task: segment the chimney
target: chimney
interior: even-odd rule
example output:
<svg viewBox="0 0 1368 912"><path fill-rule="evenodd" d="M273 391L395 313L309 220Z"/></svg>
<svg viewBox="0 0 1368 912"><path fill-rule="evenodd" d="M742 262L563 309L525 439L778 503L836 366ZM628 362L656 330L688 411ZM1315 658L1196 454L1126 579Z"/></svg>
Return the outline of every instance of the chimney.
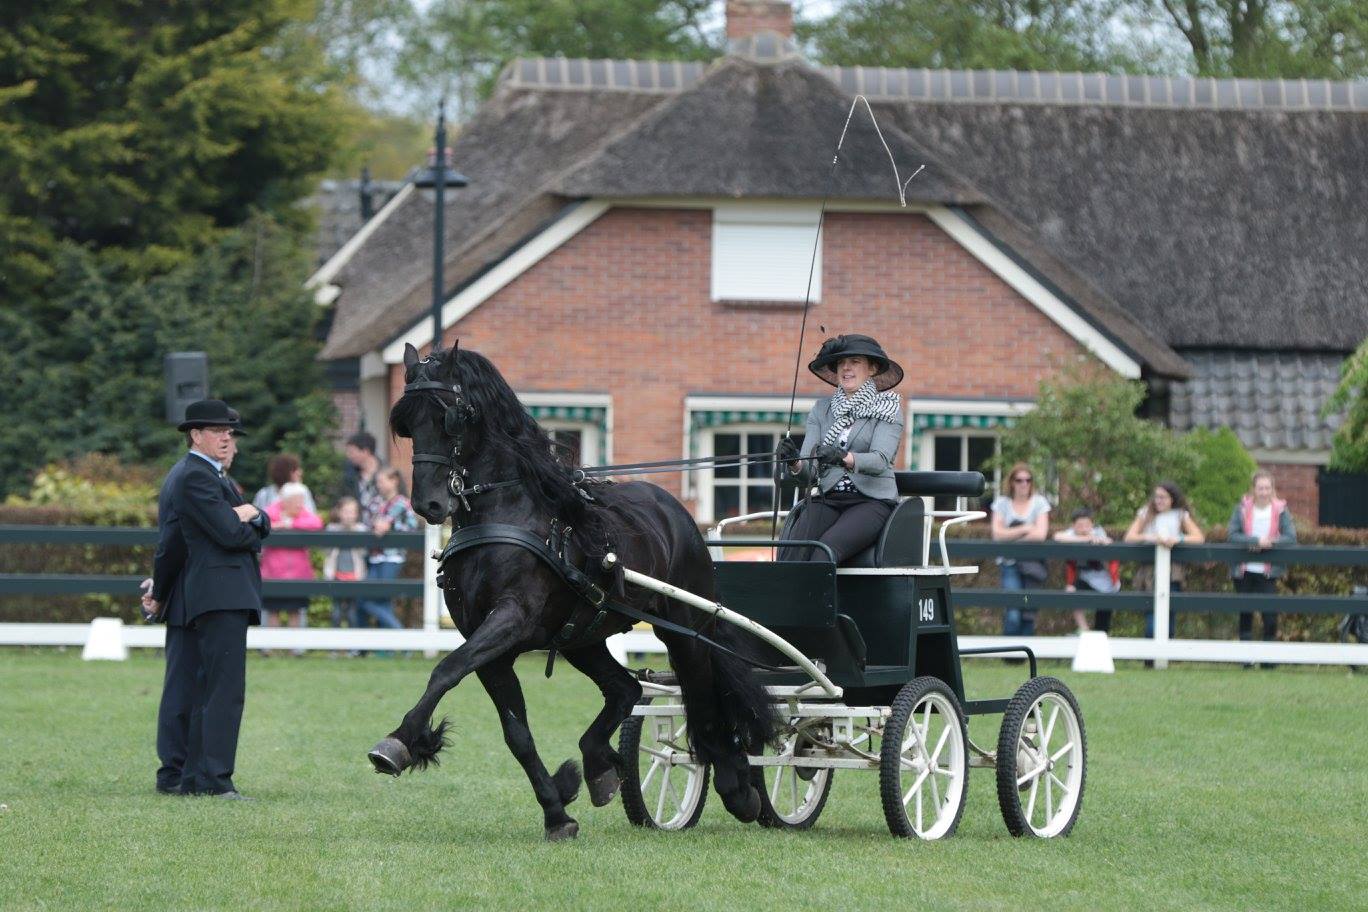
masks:
<svg viewBox="0 0 1368 912"><path fill-rule="evenodd" d="M735 43L763 32L775 33L782 39L791 40L793 36L793 12L791 4L785 0L727 0L725 9L726 25L726 35L729 43Z"/></svg>

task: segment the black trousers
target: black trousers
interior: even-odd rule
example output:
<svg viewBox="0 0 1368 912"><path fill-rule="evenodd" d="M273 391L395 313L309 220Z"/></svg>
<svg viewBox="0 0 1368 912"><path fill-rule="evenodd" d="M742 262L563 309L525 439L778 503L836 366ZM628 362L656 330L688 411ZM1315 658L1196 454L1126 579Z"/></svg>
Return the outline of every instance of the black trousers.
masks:
<svg viewBox="0 0 1368 912"><path fill-rule="evenodd" d="M246 635L250 618L248 611L225 611L202 614L187 627L169 627L167 638L167 665L158 723L157 747L161 765L157 774L157 786L163 790L215 794L236 789L232 779L245 693Z"/></svg>
<svg viewBox="0 0 1368 912"><path fill-rule="evenodd" d="M1274 594L1276 590L1276 581L1265 574L1248 572L1233 580L1235 590L1240 593L1259 594ZM1278 615L1274 612L1262 612L1263 640L1275 640L1277 635ZM1238 622L1239 640L1252 640L1253 612L1240 612Z"/></svg>
<svg viewBox="0 0 1368 912"><path fill-rule="evenodd" d="M838 565L874 543L893 509L893 503L868 497L857 492L834 492L811 498L788 534L790 538L821 541L832 549ZM828 559L825 552L809 547L780 548L779 559L797 561L824 561Z"/></svg>

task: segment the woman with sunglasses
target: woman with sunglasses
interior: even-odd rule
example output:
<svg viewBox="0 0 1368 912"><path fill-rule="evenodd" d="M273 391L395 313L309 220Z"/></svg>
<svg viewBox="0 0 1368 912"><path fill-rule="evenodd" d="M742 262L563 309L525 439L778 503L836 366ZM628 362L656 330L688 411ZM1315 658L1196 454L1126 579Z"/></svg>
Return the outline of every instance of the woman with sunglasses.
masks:
<svg viewBox="0 0 1368 912"><path fill-rule="evenodd" d="M1051 508L1049 501L1035 490L1033 471L1024 463L1016 463L1009 471L1003 483L1003 492L991 504L991 536L994 541L1013 542L1045 541L1048 535L1048 519ZM998 558L1002 588L1012 590L1041 587L1047 578L1044 561L1007 558ZM1003 634L1007 636L1033 636L1035 632L1036 609L1008 608L1004 614Z"/></svg>

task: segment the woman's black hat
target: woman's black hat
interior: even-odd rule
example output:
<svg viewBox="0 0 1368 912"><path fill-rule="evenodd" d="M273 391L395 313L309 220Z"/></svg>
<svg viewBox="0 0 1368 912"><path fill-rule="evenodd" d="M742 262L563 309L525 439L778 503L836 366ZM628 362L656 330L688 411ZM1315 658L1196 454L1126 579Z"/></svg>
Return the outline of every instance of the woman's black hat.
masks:
<svg viewBox="0 0 1368 912"><path fill-rule="evenodd" d="M888 357L878 342L870 336L861 334L846 334L825 340L817 356L809 365L809 370L822 380L833 386L839 385L834 365L843 358L855 356L865 356L875 364L876 372L872 379L880 392L890 389L902 381L904 372L900 365Z"/></svg>
<svg viewBox="0 0 1368 912"><path fill-rule="evenodd" d="M223 400L207 399L194 402L187 406L184 419L178 426L177 430L183 432L194 428L217 427L228 427L238 434L244 433L240 415L236 410L229 407Z"/></svg>

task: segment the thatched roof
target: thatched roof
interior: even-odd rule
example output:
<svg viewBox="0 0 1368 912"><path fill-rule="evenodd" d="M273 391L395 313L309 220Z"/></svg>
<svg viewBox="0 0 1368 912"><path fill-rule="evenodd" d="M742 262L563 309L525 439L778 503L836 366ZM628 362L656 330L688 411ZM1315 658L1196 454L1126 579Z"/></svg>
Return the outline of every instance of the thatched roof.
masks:
<svg viewBox="0 0 1368 912"><path fill-rule="evenodd" d="M856 88L870 94L897 161L928 164L908 189L911 200L963 206L975 221L1154 373L1178 377L1188 373L1174 346L1345 351L1368 333L1368 260L1360 253L1368 247L1368 189L1361 178L1368 160L1368 87L1338 83L1290 83L1065 75L810 68L798 60L756 61L729 56L709 66L645 61L518 60L455 144L457 165L471 178L471 187L452 193L447 217L448 296L580 196L821 197L834 142ZM420 320L430 298L431 196L420 192L405 201L334 280L344 290L324 357L349 357L374 349ZM882 148L863 114L853 121L833 195L847 199L891 199L894 183Z"/></svg>
<svg viewBox="0 0 1368 912"><path fill-rule="evenodd" d="M955 166L1026 226L1039 244L1099 287L1172 346L1345 351L1368 333L1368 180L1368 111L1211 110L1170 108L881 102L879 110Z"/></svg>

